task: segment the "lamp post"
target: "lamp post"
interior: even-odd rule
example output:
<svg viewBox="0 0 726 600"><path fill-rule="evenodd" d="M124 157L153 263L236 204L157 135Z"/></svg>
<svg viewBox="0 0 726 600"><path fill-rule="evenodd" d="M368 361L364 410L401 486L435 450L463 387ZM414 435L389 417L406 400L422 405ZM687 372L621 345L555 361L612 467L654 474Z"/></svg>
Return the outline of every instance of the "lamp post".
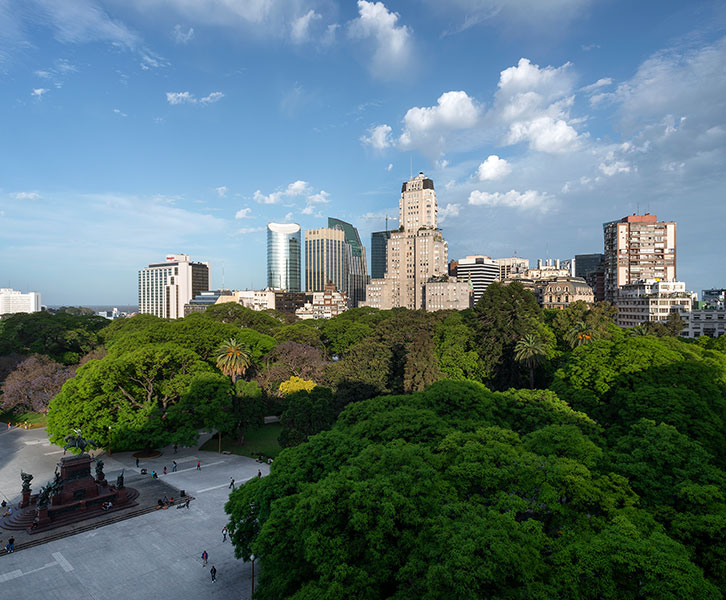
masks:
<svg viewBox="0 0 726 600"><path fill-rule="evenodd" d="M255 573L254 569L255 563L255 556L251 555L252 576L251 579L251 600L254 598L255 578Z"/></svg>
<svg viewBox="0 0 726 600"><path fill-rule="evenodd" d="M112 428L109 424L108 429L109 433L108 434L108 455L111 456L111 430Z"/></svg>

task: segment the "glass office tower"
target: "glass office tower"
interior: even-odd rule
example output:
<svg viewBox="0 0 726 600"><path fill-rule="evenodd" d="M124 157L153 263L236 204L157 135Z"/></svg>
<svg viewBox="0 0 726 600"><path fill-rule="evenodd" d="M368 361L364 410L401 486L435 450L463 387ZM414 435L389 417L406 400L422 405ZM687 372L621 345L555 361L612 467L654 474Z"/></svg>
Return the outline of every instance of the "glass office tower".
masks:
<svg viewBox="0 0 726 600"><path fill-rule="evenodd" d="M297 224L281 224L272 222L267 224L267 286L273 289L291 292L301 292L301 227Z"/></svg>

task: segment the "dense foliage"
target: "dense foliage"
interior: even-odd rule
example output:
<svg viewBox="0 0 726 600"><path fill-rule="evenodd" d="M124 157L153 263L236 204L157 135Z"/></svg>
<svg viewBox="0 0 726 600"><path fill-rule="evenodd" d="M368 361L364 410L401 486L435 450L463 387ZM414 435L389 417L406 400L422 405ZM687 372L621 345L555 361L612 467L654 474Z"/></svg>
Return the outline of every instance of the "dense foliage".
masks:
<svg viewBox="0 0 726 600"><path fill-rule="evenodd" d="M261 565L259 598L397 598L481 598L720 598L723 584L724 477L694 440L642 420L613 449L604 444L607 432L584 413L575 411L549 391L492 392L477 383L448 381L435 384L422 393L381 397L347 406L332 429L280 454L268 478L253 481L233 492L226 508L237 556L247 559L254 553ZM644 435L659 441L653 450L634 453ZM630 478L659 465L651 477L632 482ZM673 456L664 462L659 457L665 449ZM670 484L679 490L673 499ZM699 451L688 461L688 451Z"/></svg>

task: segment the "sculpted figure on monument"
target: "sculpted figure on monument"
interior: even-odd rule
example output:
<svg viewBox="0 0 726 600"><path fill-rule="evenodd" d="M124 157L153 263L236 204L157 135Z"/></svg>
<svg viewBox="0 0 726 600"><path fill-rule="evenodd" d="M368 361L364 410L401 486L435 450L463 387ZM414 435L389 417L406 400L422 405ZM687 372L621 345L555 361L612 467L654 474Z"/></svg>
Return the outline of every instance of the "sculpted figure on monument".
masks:
<svg viewBox="0 0 726 600"><path fill-rule="evenodd" d="M96 448L99 446L93 441L82 438L80 429L74 429L75 435L69 435L65 437L66 445L64 446L64 450L68 450L70 448L79 448L82 454L87 447L92 448Z"/></svg>
<svg viewBox="0 0 726 600"><path fill-rule="evenodd" d="M102 479L104 475L103 470L104 464L103 460L97 458L96 463L95 469L96 475L96 479L100 480L101 479Z"/></svg>
<svg viewBox="0 0 726 600"><path fill-rule="evenodd" d="M21 471L21 478L23 482L22 485L22 492L25 493L30 492L31 488L31 482L33 478L33 475Z"/></svg>

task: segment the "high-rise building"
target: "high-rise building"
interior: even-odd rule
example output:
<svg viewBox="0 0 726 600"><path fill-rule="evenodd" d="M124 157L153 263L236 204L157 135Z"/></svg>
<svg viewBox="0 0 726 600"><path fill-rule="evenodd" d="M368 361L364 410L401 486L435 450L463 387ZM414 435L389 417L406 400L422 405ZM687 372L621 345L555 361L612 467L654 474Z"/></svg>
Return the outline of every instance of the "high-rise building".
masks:
<svg viewBox="0 0 726 600"><path fill-rule="evenodd" d="M371 233L371 279L384 279L387 267L387 244L391 234L394 230L388 230L384 231Z"/></svg>
<svg viewBox="0 0 726 600"><path fill-rule="evenodd" d="M411 309L420 309L424 307L424 285L431 277L447 273L448 261L448 246L437 226L437 204L433 181L420 174L403 184L399 206L399 222L401 226L399 230L391 233L387 243L387 264L385 278L371 281L366 292L366 305L384 309L403 307ZM374 297L369 297L368 288L374 293Z"/></svg>
<svg viewBox="0 0 726 600"><path fill-rule="evenodd" d="M365 289L369 279L367 269L366 250L362 243L357 229L351 224L336 218L328 218L328 228L333 229L341 229L345 235L346 268L345 285L341 290L346 293L351 307L357 307L361 301L365 300Z"/></svg>
<svg viewBox="0 0 726 600"><path fill-rule="evenodd" d="M605 300L613 302L617 297L618 288L637 281L649 279L668 281L674 281L676 277L676 222L658 222L657 217L647 213L643 215L631 215L617 221L608 222L603 224L604 234Z"/></svg>
<svg viewBox="0 0 726 600"><path fill-rule="evenodd" d="M338 291L345 291L347 280L347 263L345 235L343 229L320 228L305 231L305 291L310 292L322 292L330 281Z"/></svg>
<svg viewBox="0 0 726 600"><path fill-rule="evenodd" d="M584 279L592 272L597 270L604 260L604 254L598 253L594 253L590 254L581 254L575 255L575 276Z"/></svg>
<svg viewBox="0 0 726 600"><path fill-rule="evenodd" d="M18 313L32 313L41 311L41 301L40 294L36 292L23 293L9 288L0 288L0 315L6 315Z"/></svg>
<svg viewBox="0 0 726 600"><path fill-rule="evenodd" d="M272 289L290 292L301 292L301 227L297 224L282 224L269 222L267 226L267 287Z"/></svg>
<svg viewBox="0 0 726 600"><path fill-rule="evenodd" d="M151 314L163 318L177 319L184 316L184 306L190 302L194 297L211 288L211 269L209 263L203 262L192 262L187 254L172 254L166 256L166 262L160 263L154 263L139 271L138 279L139 299L139 314Z"/></svg>
<svg viewBox="0 0 726 600"><path fill-rule="evenodd" d="M618 289L615 304L618 310L615 319L616 324L622 327L632 327L649 322L664 322L672 312L678 312L683 316L691 311L695 293L686 291L685 282L648 279L636 281L623 285Z"/></svg>
<svg viewBox="0 0 726 600"><path fill-rule="evenodd" d="M458 281L469 282L473 292L473 303L476 304L484 293L488 286L499 279L500 269L498 262L487 256L475 255L459 259L456 274Z"/></svg>

